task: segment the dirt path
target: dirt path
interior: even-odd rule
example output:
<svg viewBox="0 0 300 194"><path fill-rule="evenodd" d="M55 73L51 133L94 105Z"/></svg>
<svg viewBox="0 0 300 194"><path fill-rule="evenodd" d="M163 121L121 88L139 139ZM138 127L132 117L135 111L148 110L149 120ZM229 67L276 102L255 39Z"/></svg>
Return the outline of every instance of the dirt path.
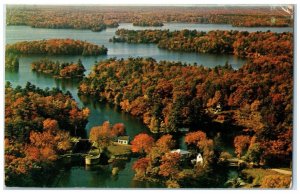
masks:
<svg viewBox="0 0 300 194"><path fill-rule="evenodd" d="M279 169L273 168L275 169L269 169L275 171L279 173L288 175L292 175L292 171L285 170Z"/></svg>

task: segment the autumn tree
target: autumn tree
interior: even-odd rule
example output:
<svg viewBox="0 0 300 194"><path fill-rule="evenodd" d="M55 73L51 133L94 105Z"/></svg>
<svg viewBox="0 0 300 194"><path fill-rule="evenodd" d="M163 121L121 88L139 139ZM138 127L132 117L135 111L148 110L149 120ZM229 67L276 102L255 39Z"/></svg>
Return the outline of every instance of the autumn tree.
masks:
<svg viewBox="0 0 300 194"><path fill-rule="evenodd" d="M206 139L207 138L205 133L201 131L195 131L197 132L192 132L188 133L185 137L185 143L187 143L189 145L197 145L198 143L199 142Z"/></svg>
<svg viewBox="0 0 300 194"><path fill-rule="evenodd" d="M144 153L149 153L151 149L154 144L154 140L150 135L143 133L142 134L138 134L138 135L134 137L133 141L131 142L132 146L132 152L137 153L146 154Z"/></svg>
<svg viewBox="0 0 300 194"><path fill-rule="evenodd" d="M161 165L159 166L160 172L159 170L159 174L163 176L171 179L172 180L176 180L178 177L178 173L179 173L181 169L180 162L181 155L178 153L167 153L162 157L161 161Z"/></svg>
<svg viewBox="0 0 300 194"><path fill-rule="evenodd" d="M164 135L157 140L155 144L161 151L162 153L166 153L172 149L173 147L174 149L175 144L175 140L173 140L172 135L168 134L166 135Z"/></svg>
<svg viewBox="0 0 300 194"><path fill-rule="evenodd" d="M116 136L123 135L125 134L126 128L124 124L122 123L117 123L113 125L111 131L112 131L112 135Z"/></svg>
<svg viewBox="0 0 300 194"><path fill-rule="evenodd" d="M239 158L240 157L241 157L248 147L250 143L250 139L251 140L249 136L241 135L234 137L234 142L235 152Z"/></svg>
<svg viewBox="0 0 300 194"><path fill-rule="evenodd" d="M89 136L90 141L98 143L97 144L97 145L103 148L106 147L111 144L114 139L118 136L126 134L125 133L125 125L122 123L117 123L112 126L109 122L110 121L106 121L100 126L96 126L92 128L91 127L90 134L90 138Z"/></svg>
<svg viewBox="0 0 300 194"><path fill-rule="evenodd" d="M134 163L132 167L135 172L135 177L138 179L144 179L142 178L146 176L146 171L149 165L149 158L143 157L145 158L140 158L136 161Z"/></svg>

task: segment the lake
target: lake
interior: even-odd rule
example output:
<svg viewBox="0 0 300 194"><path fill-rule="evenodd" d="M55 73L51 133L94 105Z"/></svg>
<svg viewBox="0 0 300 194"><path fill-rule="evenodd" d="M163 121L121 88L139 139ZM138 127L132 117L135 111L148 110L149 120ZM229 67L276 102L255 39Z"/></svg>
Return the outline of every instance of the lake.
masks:
<svg viewBox="0 0 300 194"><path fill-rule="evenodd" d="M45 29L33 28L26 26L8 26L6 29L6 43L14 43L19 41L47 39L54 38L68 38L84 40L97 44L103 45L108 48L108 54L105 56L92 57L72 56L55 56L47 57L53 60L58 60L68 62L75 62L80 58L86 69L86 76L90 71L96 60L97 61L113 57L121 58L136 57L151 57L157 60L167 60L201 64L208 67L213 67L219 65L224 65L227 60L236 69L242 66L246 61L235 56L229 55L202 54L194 53L174 52L166 50L160 49L154 44L138 44L116 43L110 43L109 38L113 37L117 28L109 28L101 32L93 32L89 30L55 29ZM80 98L77 94L77 90L78 82L72 80L66 81L60 80L56 80L51 77L38 74L31 71L30 64L44 56L24 56L20 58L19 70L16 72L5 71L5 80L11 82L14 86L18 85L25 86L27 81L41 88L51 87L57 87L64 91L70 91L74 98L81 107L86 106L91 110L86 129L88 135L93 126L99 125L108 119L112 124L120 122L125 124L128 135L132 138L139 133L144 132L149 132L144 124L139 120L126 113L122 112L118 107L105 103L100 103L92 99ZM76 166L63 170L58 176L56 180L53 184L54 187L83 187L118 188L140 188L161 187L161 185L144 182L133 181L134 172L131 168L132 164L136 159L132 158L130 162L126 163L125 168L115 177L111 175L111 167L97 166L88 170L83 166ZM269 30L277 32L287 31L291 32L293 28L249 28L233 27L229 25L209 24L182 24L168 23L161 27L136 27L131 24L123 23L118 28L135 29L162 29L179 30L184 29L208 31L213 30L237 30L258 31L265 31Z"/></svg>

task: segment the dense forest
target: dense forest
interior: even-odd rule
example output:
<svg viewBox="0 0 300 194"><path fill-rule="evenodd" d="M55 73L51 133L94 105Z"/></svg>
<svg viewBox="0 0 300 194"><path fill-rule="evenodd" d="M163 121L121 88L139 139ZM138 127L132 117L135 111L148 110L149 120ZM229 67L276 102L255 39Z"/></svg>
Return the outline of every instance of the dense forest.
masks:
<svg viewBox="0 0 300 194"><path fill-rule="evenodd" d="M62 28L85 29L90 29L94 31L100 31L109 27L117 27L118 23L125 22L133 23L144 26L145 25L156 25L160 26L162 23L169 22L199 23L208 24L229 24L233 26L257 27L258 26L276 26L280 27L287 26L292 26L293 20L290 15L284 11L278 6L270 7L266 6L256 7L245 7L233 6L229 9L225 7L202 6L186 7L158 7L160 6L138 7L134 6L114 7L109 6L105 7L94 7L88 6L79 8L67 6L56 8L58 7L47 7L43 6L31 7L21 6L23 7L13 6L8 6L6 19L7 17L6 25L26 25L34 27L51 28Z"/></svg>
<svg viewBox="0 0 300 194"><path fill-rule="evenodd" d="M175 51L196 52L201 53L214 53L218 54L223 53L236 55L240 57L249 57L251 58L264 55L271 55L276 56L284 54L291 57L293 53L293 34L291 33L258 32L254 32L250 33L245 31L211 31L207 32L192 30L171 31L167 30L141 30L137 31L131 30L121 29L116 31L117 37L113 37L110 41L115 42L140 43L153 43L157 44L159 48L162 48Z"/></svg>
<svg viewBox="0 0 300 194"><path fill-rule="evenodd" d="M180 63L162 61L158 62L150 58L130 58L126 60L109 59L98 63L88 77L83 79L79 88L79 94L96 96L100 99L120 105L123 110L141 118L151 131L165 133L175 132L182 128L199 129L208 119L210 110L216 108L219 104L229 113L224 115L214 115L217 120L226 120L243 127L244 131L241 135L256 142L263 151L263 156L255 159L264 159L264 162L272 162L274 158L286 160L291 157L292 116L293 70L292 60L287 56L273 57L262 56L253 60L238 70L233 70L228 63L223 67L207 68L200 66L185 65ZM250 140L243 145L249 148Z"/></svg>
<svg viewBox="0 0 300 194"><path fill-rule="evenodd" d="M56 78L70 79L71 78L82 78L84 75L85 69L80 59L79 59L77 63L61 63L58 61L52 61L46 58L45 59L41 59L37 61L32 62L31 67L32 70L38 72L51 75Z"/></svg>
<svg viewBox="0 0 300 194"><path fill-rule="evenodd" d="M53 176L52 172L56 171L55 164L60 155L66 153L71 147L70 136L79 136L85 133L84 129L86 124L89 113L89 109L80 109L69 93L63 94L60 90L56 89L51 90L47 89L43 90L33 85L28 82L24 88L19 86L12 88L11 84L7 82L5 88L5 182L7 186L32 186L39 182L44 181L45 185L52 175Z"/></svg>
<svg viewBox="0 0 300 194"><path fill-rule="evenodd" d="M65 9L27 9L23 10L15 9L8 9L7 16L7 25L28 25L34 28L43 28L66 29L89 29L95 32L101 31L107 28L113 28L118 27L118 23L113 20L107 20L103 18L103 14L96 12L91 13L89 12L83 12L79 10L76 11L68 9L64 10Z"/></svg>
<svg viewBox="0 0 300 194"><path fill-rule="evenodd" d="M69 39L50 39L46 40L26 41L24 41L6 45L6 53L19 54L36 54L59 55L81 55L85 56L96 55L100 55L107 54L107 48L106 48L102 45L103 46L96 45L85 41Z"/></svg>

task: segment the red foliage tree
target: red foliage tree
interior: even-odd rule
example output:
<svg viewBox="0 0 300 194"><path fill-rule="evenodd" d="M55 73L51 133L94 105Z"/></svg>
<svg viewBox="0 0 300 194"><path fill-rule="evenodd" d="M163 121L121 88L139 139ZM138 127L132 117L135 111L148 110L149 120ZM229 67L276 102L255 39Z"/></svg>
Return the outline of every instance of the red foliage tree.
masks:
<svg viewBox="0 0 300 194"><path fill-rule="evenodd" d="M197 132L192 132L188 133L185 137L185 143L187 143L189 145L197 145L199 141L205 140L206 138L206 134L204 132L200 131L195 131Z"/></svg>
<svg viewBox="0 0 300 194"><path fill-rule="evenodd" d="M164 135L161 137L156 141L156 145L160 150L163 153L165 153L169 151L175 146L175 140L172 139L172 135L168 134L166 135Z"/></svg>
<svg viewBox="0 0 300 194"><path fill-rule="evenodd" d="M152 147L154 144L154 140L150 135L146 134L138 134L138 135L134 137L133 141L131 142L132 146L132 152L138 153L142 153L142 154L150 152Z"/></svg>
<svg viewBox="0 0 300 194"><path fill-rule="evenodd" d="M241 157L244 152L245 152L249 145L251 140L250 136L241 135L234 137L234 142L235 152L239 158L240 157Z"/></svg>
<svg viewBox="0 0 300 194"><path fill-rule="evenodd" d="M146 171L149 165L150 159L145 157L143 158L141 158L136 161L133 165L132 167L134 171L135 169L136 175L134 175L140 178L145 176L146 175Z"/></svg>
<svg viewBox="0 0 300 194"><path fill-rule="evenodd" d="M165 177L168 177L172 179L175 179L180 171L180 159L181 155L178 153L167 153L162 157L161 161L161 165L159 167L159 174Z"/></svg>

